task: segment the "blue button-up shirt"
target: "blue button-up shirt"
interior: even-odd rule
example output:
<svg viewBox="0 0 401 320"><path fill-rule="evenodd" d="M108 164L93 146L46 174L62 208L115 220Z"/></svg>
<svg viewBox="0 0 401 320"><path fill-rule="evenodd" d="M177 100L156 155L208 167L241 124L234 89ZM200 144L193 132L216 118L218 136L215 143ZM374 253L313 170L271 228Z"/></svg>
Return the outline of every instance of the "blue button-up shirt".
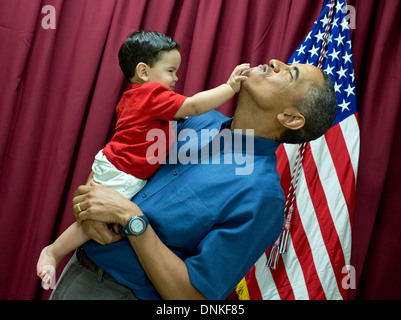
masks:
<svg viewBox="0 0 401 320"><path fill-rule="evenodd" d="M145 186L133 199L147 217L153 228L163 243L185 262L192 284L209 299L224 299L236 286L257 260L279 235L283 223L284 205L284 197L276 167L276 153L279 143L270 140L236 133L224 128L229 128L232 120L215 111L200 116L192 117L178 125L178 143L171 150L166 164L161 165ZM85 244L84 248L90 258L119 282L131 288L140 299L161 299L142 268L128 240L123 240L103 247L92 241Z"/></svg>

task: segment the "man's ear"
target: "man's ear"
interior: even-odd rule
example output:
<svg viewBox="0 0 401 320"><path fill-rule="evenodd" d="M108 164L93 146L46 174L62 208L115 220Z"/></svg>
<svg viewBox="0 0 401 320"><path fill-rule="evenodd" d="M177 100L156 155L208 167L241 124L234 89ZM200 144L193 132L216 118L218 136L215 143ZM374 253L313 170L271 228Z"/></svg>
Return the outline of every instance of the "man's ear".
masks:
<svg viewBox="0 0 401 320"><path fill-rule="evenodd" d="M142 82L147 82L149 80L148 75L148 65L142 62L140 62L136 67L136 74L140 80L144 81Z"/></svg>
<svg viewBox="0 0 401 320"><path fill-rule="evenodd" d="M305 124L305 118L302 114L297 111L297 112L292 113L286 112L281 113L277 115L277 118L280 123L287 128L293 130L298 130L302 128Z"/></svg>

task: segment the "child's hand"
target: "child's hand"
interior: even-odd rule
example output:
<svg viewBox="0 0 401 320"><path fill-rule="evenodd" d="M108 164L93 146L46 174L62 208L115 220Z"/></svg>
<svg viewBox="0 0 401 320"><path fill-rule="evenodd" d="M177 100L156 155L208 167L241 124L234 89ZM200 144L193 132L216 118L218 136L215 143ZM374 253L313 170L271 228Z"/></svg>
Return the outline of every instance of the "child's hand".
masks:
<svg viewBox="0 0 401 320"><path fill-rule="evenodd" d="M249 78L240 74L242 73L242 72L250 69L250 65L249 63L245 63L240 65L235 68L228 81L227 84L231 86L235 93L237 93L240 91L241 87L241 82L246 80Z"/></svg>

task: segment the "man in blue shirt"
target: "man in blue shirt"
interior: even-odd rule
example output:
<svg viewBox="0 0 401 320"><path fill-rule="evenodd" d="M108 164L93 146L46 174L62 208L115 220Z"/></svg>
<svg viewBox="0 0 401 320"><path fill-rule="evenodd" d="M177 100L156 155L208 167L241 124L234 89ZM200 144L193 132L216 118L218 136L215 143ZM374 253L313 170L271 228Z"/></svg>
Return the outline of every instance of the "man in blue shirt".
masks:
<svg viewBox="0 0 401 320"><path fill-rule="evenodd" d="M234 288L256 261L278 236L283 223L284 197L280 185L280 178L276 170L276 151L280 142L299 143L318 138L329 129L335 118L336 104L333 85L329 77L313 66L297 64L289 66L273 59L269 64L247 70L248 80L243 82L234 118L230 119L216 112L190 118L178 126L178 161L171 161L161 166L145 187L131 202L108 188L94 184L79 187L73 200L76 216L93 239L108 246L102 246L94 242L86 243L65 269L53 294L53 299L107 299L111 298L144 299L224 299ZM119 242L121 235L114 234L106 227L106 223L117 223L124 227L122 233L127 236ZM182 150L192 153L191 162L182 163ZM180 142L180 136L184 131L188 139ZM247 135L245 129L253 129L253 136Z"/></svg>

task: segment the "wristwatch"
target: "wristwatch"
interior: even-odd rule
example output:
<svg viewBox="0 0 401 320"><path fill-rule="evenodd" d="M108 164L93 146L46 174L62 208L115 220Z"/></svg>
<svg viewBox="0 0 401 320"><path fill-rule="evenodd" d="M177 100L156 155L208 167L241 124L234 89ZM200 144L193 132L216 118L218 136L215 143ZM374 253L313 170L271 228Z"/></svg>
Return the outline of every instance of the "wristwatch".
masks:
<svg viewBox="0 0 401 320"><path fill-rule="evenodd" d="M123 236L136 236L140 235L145 232L146 229L149 222L147 217L144 215L140 216L133 216L127 223L125 227L121 227L120 230Z"/></svg>

